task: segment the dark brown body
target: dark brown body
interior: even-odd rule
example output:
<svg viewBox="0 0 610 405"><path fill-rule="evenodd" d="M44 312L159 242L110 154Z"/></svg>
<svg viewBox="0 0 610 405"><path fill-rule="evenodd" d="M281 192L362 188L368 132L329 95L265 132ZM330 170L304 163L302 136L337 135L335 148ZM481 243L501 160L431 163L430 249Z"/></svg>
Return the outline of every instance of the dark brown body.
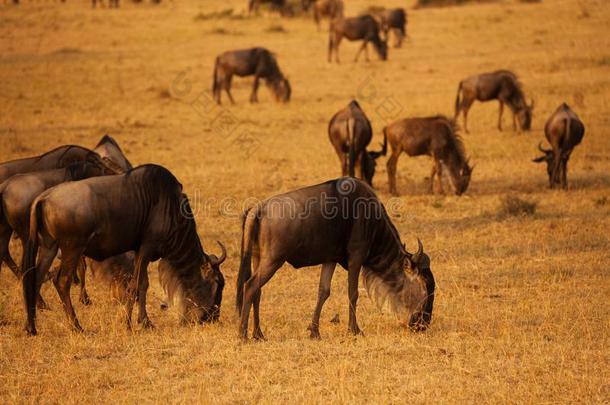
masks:
<svg viewBox="0 0 610 405"><path fill-rule="evenodd" d="M346 18L337 18L331 21L329 34L328 57L328 62L332 62L332 55L334 51L336 63L339 63L339 57L338 53L341 40L345 38L351 41L355 41L362 40L363 42L355 57L354 61L357 62L360 54L364 51L366 60L369 61L367 46L368 42L372 43L381 60L387 60L387 42L381 39L379 25L375 19L370 15L361 16Z"/></svg>
<svg viewBox="0 0 610 405"><path fill-rule="evenodd" d="M545 155L535 159L534 162L546 162L550 189L560 185L563 189L567 189L567 167L568 161L573 150L583 139L585 132L584 124L576 114L566 103L562 103L549 118L545 125L545 136L552 148L551 150L546 150L539 146L539 148Z"/></svg>
<svg viewBox="0 0 610 405"><path fill-rule="evenodd" d="M139 310L138 321L145 326L151 326L146 310L146 294L148 287L148 264L161 258L168 260L172 275L182 285L182 294L198 307L200 322L217 318L220 308L216 303L224 282L221 273L213 271L210 260L203 250L186 196L182 192L182 186L166 168L154 165L143 165L123 175L98 177L59 185L39 195L33 203L30 212L30 228L22 265L24 293L28 318L27 331L36 335L35 320L36 310L35 299L50 265L60 248L62 255L61 269L53 281L74 329L81 330L70 299L70 287L77 264L82 255L100 261L130 251L136 251L135 268L135 284L127 307L127 322L131 327L131 314L137 291Z"/></svg>
<svg viewBox="0 0 610 405"><path fill-rule="evenodd" d="M403 8L397 8L393 9L386 9L380 12L379 17L381 22L380 27L387 41L389 37L389 32L392 31L395 38L394 46L397 48L401 47L403 41L406 37L407 14Z"/></svg>
<svg viewBox="0 0 610 405"><path fill-rule="evenodd" d="M337 262L348 271L349 318L349 330L355 334L361 333L356 320L356 307L358 296L358 282L361 268L369 295L379 303L384 302L414 329L423 330L429 325L432 312L434 288L434 279L430 270L429 258L424 254L421 244L417 254L407 253L383 206L369 186L354 178L345 177L273 197L258 204L247 212L244 218L241 263L238 278L236 304L241 315L240 332L242 339L247 339L249 313L252 306L254 310L254 338L263 339L259 316L261 289L286 261L296 268L318 265L322 265L318 302L310 327L312 338L319 338L319 319L323 304L330 294L330 283Z"/></svg>
<svg viewBox="0 0 610 405"><path fill-rule="evenodd" d="M472 169L468 164L462 142L458 135L453 121L443 116L432 116L434 117L403 119L395 122L384 128L384 142L390 143L391 155L387 163L390 192L394 195L398 195L396 187L396 171L398 158L403 151L411 157L425 155L433 157L434 162L430 182L430 189L434 192L434 180L437 175L441 193L442 191L442 178L443 168L447 168L456 194L460 195L465 192L469 184Z"/></svg>
<svg viewBox="0 0 610 405"><path fill-rule="evenodd" d="M225 90L232 104L234 104L234 100L230 92L231 88L232 77L235 75L242 77L249 76L254 76L254 81L250 101L253 103L258 101L257 94L260 80L264 79L278 102L288 102L291 94L291 89L289 81L285 78L279 67L276 59L270 51L264 48L257 47L249 49L228 51L218 56L216 59L213 76L213 92L214 98L218 104L221 104L221 91Z"/></svg>
<svg viewBox="0 0 610 405"><path fill-rule="evenodd" d="M534 106L533 100L528 106L525 100L525 96L517 77L513 72L506 70L499 70L493 72L481 74L469 77L461 81L458 88L455 105L455 118L457 121L460 111L463 111L464 123L464 129L468 134L467 121L467 116L470 108L475 100L483 102L494 100L499 100L499 106L498 129L502 131L502 116L505 103L509 107L513 114L513 130L529 130L531 126L532 114ZM518 128L516 122L517 118L519 122Z"/></svg>
<svg viewBox="0 0 610 405"><path fill-rule="evenodd" d="M366 148L370 142L372 137L372 130L370 122L361 108L357 101L353 100L346 107L338 112L331 118L328 128L329 139L335 150L340 161L342 176L355 176L357 171L358 178L365 180L371 186L375 168L375 160L384 152L367 152Z"/></svg>
<svg viewBox="0 0 610 405"><path fill-rule="evenodd" d="M313 18L319 30L320 26L320 22L323 17L328 17L331 21L336 18L343 17L344 9L344 5L343 0L316 0L313 9Z"/></svg>

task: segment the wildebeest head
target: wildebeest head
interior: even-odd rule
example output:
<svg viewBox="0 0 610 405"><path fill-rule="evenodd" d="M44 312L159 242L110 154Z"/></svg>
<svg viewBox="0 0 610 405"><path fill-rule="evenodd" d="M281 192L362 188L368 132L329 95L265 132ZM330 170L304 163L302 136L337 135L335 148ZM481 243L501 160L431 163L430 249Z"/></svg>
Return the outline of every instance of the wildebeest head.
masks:
<svg viewBox="0 0 610 405"><path fill-rule="evenodd" d="M539 142L538 149L545 154L535 159L531 160L536 163L547 162L547 173L549 178L549 182L552 187L553 183L553 167L554 155L553 150L549 149L547 150L541 147L543 146Z"/></svg>
<svg viewBox="0 0 610 405"><path fill-rule="evenodd" d="M534 101L532 100L528 106L524 100L522 108L519 109L517 114L519 122L521 129L525 131L529 131L531 127L532 118L534 106Z"/></svg>
<svg viewBox="0 0 610 405"><path fill-rule="evenodd" d="M224 278L220 269L220 265L226 260L227 254L226 249L220 241L217 242L221 249L221 257L212 254L208 256L209 261L203 265L201 270L202 276L207 282L210 288L208 308L212 310L204 310L201 314L200 321L205 322L209 321L214 322L219 319L223 291L225 283Z"/></svg>
<svg viewBox="0 0 610 405"><path fill-rule="evenodd" d="M378 40L380 41L374 42L374 47L380 58L380 59L384 61L387 60L388 53L387 38L387 36L384 40L380 39Z"/></svg>
<svg viewBox="0 0 610 405"><path fill-rule="evenodd" d="M459 174L460 174L459 178L455 182L455 194L459 196L465 192L468 188L472 173L473 167L469 166L468 160L465 160L460 170Z"/></svg>
<svg viewBox="0 0 610 405"><path fill-rule="evenodd" d="M375 173L376 165L376 160L381 156L385 156L387 152L387 143L384 142L380 151L366 151L363 155L363 162L362 162L364 179L372 188L373 184L372 181Z"/></svg>
<svg viewBox="0 0 610 405"><path fill-rule="evenodd" d="M291 88L289 80L285 77L281 77L280 79L273 81L270 85L272 89L275 96L276 101L286 103L290 100L291 94Z"/></svg>
<svg viewBox="0 0 610 405"><path fill-rule="evenodd" d="M409 318L408 325L414 331L425 331L431 322L433 308L435 284L435 281L430 268L430 259L428 255L424 253L423 246L418 238L418 251L405 261L405 273L408 278L415 278L417 282L411 283L410 288L403 289L404 301L411 300L414 310Z"/></svg>

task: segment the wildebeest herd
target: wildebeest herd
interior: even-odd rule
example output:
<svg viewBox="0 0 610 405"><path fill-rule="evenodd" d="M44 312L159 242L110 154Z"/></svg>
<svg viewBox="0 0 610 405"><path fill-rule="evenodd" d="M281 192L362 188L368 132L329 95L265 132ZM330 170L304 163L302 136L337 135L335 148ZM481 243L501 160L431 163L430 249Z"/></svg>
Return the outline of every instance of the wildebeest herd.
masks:
<svg viewBox="0 0 610 405"><path fill-rule="evenodd" d="M153 326L146 311L149 263L159 260L158 278L167 298L163 306L177 305L183 322L211 322L219 319L225 281L220 267L228 255L222 242L220 257L206 252L198 236L196 223L181 183L168 169L152 163L134 167L113 138L105 135L94 149L66 144L41 155L0 163L0 258L22 282L28 334L35 335L37 309L47 308L39 289L45 281L52 280L73 330L82 330L70 298L71 283L78 281L81 287L80 302L90 304L86 288L86 268L110 286L113 296L127 307L127 324L130 328L133 306L138 305L137 322L144 327ZM425 330L431 323L435 286L429 259L420 240L416 251L410 254L372 186L377 160L391 150L387 163L389 192L397 196L396 174L398 157L404 152L409 156L431 156L430 192L443 192L443 172L457 196L467 192L473 170L456 122L461 112L466 134L468 112L475 101L499 100L498 130L502 130L502 116L505 104L512 111L514 131L530 131L534 101L527 103L522 84L512 71L499 70L466 78L459 82L453 120L443 115L403 118L384 127L381 150L368 150L374 128L356 99L329 118L328 137L339 159L342 177L272 197L248 209L243 215L240 265L236 290L236 307L240 316L239 335L246 341L250 314L253 309L253 338L264 339L259 314L262 288L286 261L296 268L321 265L318 299L309 328L312 338L320 338L319 321L337 262L348 271L349 329L354 335L362 333L355 318L360 274L371 298L380 306L392 312L413 331ZM397 48L406 37L407 14L402 8L346 18L342 0L319 0L311 3L304 0L303 7L313 6L316 24L325 16L329 17L328 61L339 62L338 47L342 39L363 41L354 61L364 52L368 61L367 45L370 41L382 61L388 59L388 32L393 31ZM250 101L255 104L260 80L264 80L278 102L289 102L292 89L273 52L261 47L223 52L214 62L212 93L219 105L223 89L232 104L231 86L232 76L255 76ZM546 162L550 187L567 188L567 163L572 152L584 136L584 124L566 103L562 103L546 122L545 136L552 149L537 148L545 154L533 162ZM20 240L24 252L18 267L8 248L12 234ZM249 11L254 12L261 1L250 0ZM61 260L58 269L50 269L56 257Z"/></svg>

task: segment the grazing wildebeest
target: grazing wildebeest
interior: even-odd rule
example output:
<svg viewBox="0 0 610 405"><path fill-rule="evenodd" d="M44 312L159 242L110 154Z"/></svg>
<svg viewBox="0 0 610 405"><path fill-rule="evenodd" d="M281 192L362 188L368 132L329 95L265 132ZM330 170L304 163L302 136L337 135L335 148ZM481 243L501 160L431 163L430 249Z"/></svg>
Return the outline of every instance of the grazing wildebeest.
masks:
<svg viewBox="0 0 610 405"><path fill-rule="evenodd" d="M566 103L562 103L549 118L545 125L545 136L547 140L553 148L545 151L539 143L539 150L545 154L533 160L538 163L542 162L546 162L550 188L560 184L562 188L567 189L567 163L574 148L581 142L585 132L585 126L577 115Z"/></svg>
<svg viewBox="0 0 610 405"><path fill-rule="evenodd" d="M254 80L253 87L250 99L251 103L258 102L257 95L260 79L265 79L267 85L271 90L277 102L286 102L290 101L291 89L289 81L285 78L278 65L276 58L269 50L259 47L249 49L228 51L220 55L216 58L213 76L213 92L214 98L218 104L221 104L221 91L225 90L232 104L234 104L233 98L230 92L232 76L236 75L241 77L254 75Z"/></svg>
<svg viewBox="0 0 610 405"><path fill-rule="evenodd" d="M385 9L379 12L380 26L381 30L384 34L386 40L389 39L389 32L392 31L395 38L394 46L397 48L401 47L403 41L406 36L407 14L403 8L397 8L393 9Z"/></svg>
<svg viewBox="0 0 610 405"><path fill-rule="evenodd" d="M23 158L6 162L0 164L0 194L4 187L4 182L14 175L38 171L48 170L65 167L73 163L86 160L93 152L86 148L74 145L65 145L54 149L41 155L28 158ZM7 264L15 274L20 273L17 266L7 250L4 253L0 252L0 269L2 262ZM0 234L0 238L8 237L10 240L10 233L8 236Z"/></svg>
<svg viewBox="0 0 610 405"><path fill-rule="evenodd" d="M343 17L344 9L344 5L343 0L317 0L314 5L313 14L314 20L319 30L322 17L328 17L331 21L336 18Z"/></svg>
<svg viewBox="0 0 610 405"><path fill-rule="evenodd" d="M0 257L10 257L9 250L9 244L12 233L16 234L24 248L28 237L30 207L35 198L44 191L61 183L80 180L97 176L117 174L122 171L115 166L110 166L108 161L104 160L92 151L86 161L74 163L64 168L15 175L3 183L3 189L0 195ZM38 297L38 305L42 308L47 307L42 297ZM18 279L22 272L13 270ZM83 293L83 285L81 285L81 297Z"/></svg>
<svg viewBox="0 0 610 405"><path fill-rule="evenodd" d="M384 154L383 150L378 152L368 152L366 148L370 142L372 137L372 130L370 122L357 101L353 100L346 107L335 114L331 119L328 126L328 133L330 141L334 148L340 160L342 176L350 176L354 177L357 168L358 173L358 177L364 180L371 186L374 173L375 167L375 159Z"/></svg>
<svg viewBox="0 0 610 405"><path fill-rule="evenodd" d="M379 34L380 30L379 25L375 19L370 15L362 15L362 16L346 18L337 18L331 21L330 26L328 52L328 62L332 62L332 55L334 50L336 63L339 63L339 46L342 39L344 37L351 41L362 40L363 42L355 57L354 61L357 62L360 54L364 49L365 55L365 59L369 61L367 45L371 41L381 60L387 60L387 40L382 40Z"/></svg>
<svg viewBox="0 0 610 405"><path fill-rule="evenodd" d="M460 195L466 191L470 181L472 170L468 163L462 141L457 133L455 122L444 116L439 115L430 117L405 119L397 121L384 128L384 143L389 142L392 152L387 164L390 192L394 195L398 195L396 187L396 169L399 156L403 152L410 156L429 155L435 160L430 179L430 190L434 192L434 180L437 175L441 193L443 192L442 181L443 168L447 168L456 195Z"/></svg>
<svg viewBox="0 0 610 405"><path fill-rule="evenodd" d="M417 254L407 253L396 229L372 189L365 183L353 178L345 177L273 197L258 204L244 213L241 260L237 283L236 306L241 315L240 334L242 339L247 340L248 322L251 306L254 311L253 338L264 339L260 325L259 312L261 289L286 261L295 268L322 265L318 300L309 329L313 338L319 338L319 319L323 304L330 294L331 279L337 262L348 271L349 329L353 334L361 333L356 318L359 274L362 268L365 287L379 306L387 306L414 330L425 330L430 323L434 296L434 279L430 270L430 261L420 242Z"/></svg>
<svg viewBox="0 0 610 405"><path fill-rule="evenodd" d="M53 280L73 329L82 330L71 303L70 288L76 266L82 255L100 261L130 251L136 251L134 281L127 306L127 324L131 327L131 316L136 297L139 305L138 322L145 327L153 326L146 312L146 294L148 286L148 263L163 258L170 264L177 283L181 284L184 300L191 300L199 312L199 321L215 320L220 309L218 297L224 283L222 274L214 270L208 255L204 251L198 236L195 222L186 195L182 193L182 186L170 171L160 166L149 164L134 168L125 174L92 178L77 182L63 183L40 194L32 204L30 212L30 227L22 264L24 293L27 312L27 333L35 334L36 297L50 264L60 248L62 254L60 270Z"/></svg>
<svg viewBox="0 0 610 405"><path fill-rule="evenodd" d="M183 290L184 288L172 269L172 265L169 261L162 259L159 264L159 282L164 291L166 296L165 300L161 303L161 309L166 309L172 305L177 305L180 311L181 317L181 323L185 324L189 322L198 321L201 317L199 313L200 310L192 300L188 299ZM225 247L219 240L217 242L221 249L221 257L211 254L208 256L213 272L220 273L220 265L226 260L227 254ZM224 287L224 280L221 280L222 284L218 289L214 305L220 308L222 297L222 291ZM215 311L212 315L214 321L218 320L219 315L219 311Z"/></svg>
<svg viewBox="0 0 610 405"><path fill-rule="evenodd" d="M500 105L498 121L498 129L502 131L502 116L505 103L513 112L513 130L517 130L516 117L519 121L519 129L527 131L530 129L534 104L533 99L528 106L525 100L525 96L518 78L513 72L506 70L500 70L492 72L480 74L466 78L459 83L455 104L455 120L463 110L464 128L468 134L467 121L468 112L474 101L477 100L484 102L492 100L498 100Z"/></svg>
<svg viewBox="0 0 610 405"><path fill-rule="evenodd" d="M248 0L248 10L249 14L258 11L259 6L266 3L271 5L271 9L279 11L282 16L286 11L286 0Z"/></svg>

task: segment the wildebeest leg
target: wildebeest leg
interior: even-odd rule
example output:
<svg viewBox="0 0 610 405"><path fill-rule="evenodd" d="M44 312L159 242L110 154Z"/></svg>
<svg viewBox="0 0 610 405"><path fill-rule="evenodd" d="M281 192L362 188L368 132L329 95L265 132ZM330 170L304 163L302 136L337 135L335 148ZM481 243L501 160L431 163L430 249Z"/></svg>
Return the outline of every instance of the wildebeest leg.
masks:
<svg viewBox="0 0 610 405"><path fill-rule="evenodd" d="M513 116L513 131L519 133L520 133L520 126L518 129L516 122L516 115L513 111L512 118Z"/></svg>
<svg viewBox="0 0 610 405"><path fill-rule="evenodd" d="M224 82L223 86L226 92L231 103L231 104L235 104L235 102L231 94L231 90L232 76L227 76L224 80Z"/></svg>
<svg viewBox="0 0 610 405"><path fill-rule="evenodd" d="M71 324L73 330L81 332L82 329L77 318L71 301L70 290L74 275L80 259L82 255L82 249L80 249L68 246L61 246L62 255L60 271L54 279L54 284L62 302L66 315Z"/></svg>
<svg viewBox="0 0 610 405"><path fill-rule="evenodd" d="M498 122L497 126L499 131L502 131L502 117L503 113L504 105L503 101L499 100L499 115Z"/></svg>
<svg viewBox="0 0 610 405"><path fill-rule="evenodd" d="M365 51L365 56L367 61L368 61L368 57L367 46L368 41L366 40L364 40L355 57L354 62L357 62L359 58L359 57L363 50Z"/></svg>
<svg viewBox="0 0 610 405"><path fill-rule="evenodd" d="M349 310L349 329L352 334L357 335L361 335L363 334L357 323L356 314L356 309L358 297L358 283L360 271L362 264L361 260L356 260L350 259L348 266L348 288Z"/></svg>
<svg viewBox="0 0 610 405"><path fill-rule="evenodd" d="M558 153L554 153L553 159L552 176L552 181L551 188L555 188L556 185L559 185L560 181L561 160L561 154L559 150Z"/></svg>
<svg viewBox="0 0 610 405"><path fill-rule="evenodd" d="M562 167L561 180L563 190L568 188L567 181L567 167L570 155L569 153L563 157L562 162Z"/></svg>
<svg viewBox="0 0 610 405"><path fill-rule="evenodd" d="M259 81L260 79L258 75L255 75L252 92L251 94L250 101L251 103L255 103L258 102L257 96L257 92L259 87Z"/></svg>
<svg viewBox="0 0 610 405"><path fill-rule="evenodd" d="M248 322L249 315L252 304L258 290L260 290L269 280L281 266L282 262L271 262L267 260L262 260L254 271L252 276L248 279L244 285L242 310L241 310L240 333L242 340L247 340ZM252 336L257 339L265 339L260 329L260 321L259 325L255 325L255 334ZM255 314L255 320L259 316L256 312ZM257 299L260 301L260 294Z"/></svg>
<svg viewBox="0 0 610 405"><path fill-rule="evenodd" d="M435 160L437 167L436 169L437 173L437 179L439 187L439 190L440 194L444 194L443 181L443 166L441 162L439 160L435 159Z"/></svg>
<svg viewBox="0 0 610 405"><path fill-rule="evenodd" d="M0 223L0 257L1 261L0 266L1 268L2 263L6 264L18 279L21 273L14 261L10 255L9 245L11 236L13 232L10 226L6 223ZM4 222L4 218L0 221Z"/></svg>
<svg viewBox="0 0 610 405"><path fill-rule="evenodd" d="M363 169L362 160L364 153L365 152L361 152L356 158L355 168L356 170L356 174L359 179L365 180Z"/></svg>
<svg viewBox="0 0 610 405"><path fill-rule="evenodd" d="M467 118L469 110L473 102L472 100L468 100L464 99L463 102L462 108L464 121L464 129L466 133L470 133L469 132L467 124Z"/></svg>
<svg viewBox="0 0 610 405"><path fill-rule="evenodd" d="M133 281L135 281L137 290L138 310L138 322L145 328L152 328L153 324L148 317L146 310L146 296L149 283L147 267L150 261L148 255L142 247L136 258L135 267L135 276ZM136 294L132 293L129 302L131 302L131 308L128 308L128 325L131 324L131 310L136 297Z"/></svg>
<svg viewBox="0 0 610 405"><path fill-rule="evenodd" d="M315 310L314 311L311 323L308 329L310 332L310 338L315 339L320 339L319 326L319 322L322 309L325 302L330 295L330 291L331 283L336 265L336 263L326 263L322 265L318 293L318 298Z"/></svg>
<svg viewBox="0 0 610 405"><path fill-rule="evenodd" d="M77 269L78 277L80 281L80 293L79 300L82 304L86 305L90 305L91 301L86 290L86 263L83 255L79 260Z"/></svg>
<svg viewBox="0 0 610 405"><path fill-rule="evenodd" d="M395 196L399 196L396 187L396 175L397 163L401 150L399 149L394 149L391 156L388 160L387 165L388 178L390 191L390 193Z"/></svg>
<svg viewBox="0 0 610 405"><path fill-rule="evenodd" d="M434 194L434 182L437 171L437 164L435 160L434 162L431 173L430 180L430 193L433 194Z"/></svg>

